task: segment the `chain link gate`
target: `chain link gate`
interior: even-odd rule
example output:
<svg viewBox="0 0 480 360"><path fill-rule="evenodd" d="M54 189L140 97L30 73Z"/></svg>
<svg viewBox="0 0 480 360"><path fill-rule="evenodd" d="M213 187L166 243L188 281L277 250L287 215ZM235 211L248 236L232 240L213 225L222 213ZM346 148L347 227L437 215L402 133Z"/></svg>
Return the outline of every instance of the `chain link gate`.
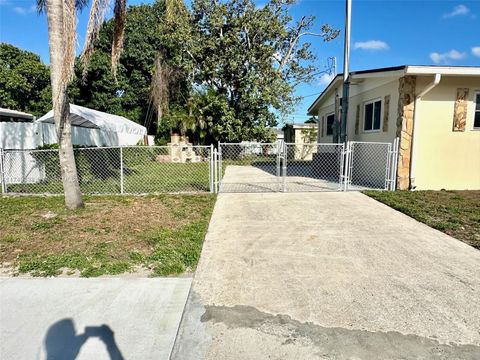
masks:
<svg viewBox="0 0 480 360"><path fill-rule="evenodd" d="M272 143L243 142L245 143L219 143L219 158L218 171L220 179L219 182L219 192L276 192L281 191L281 163L283 147L282 142Z"/></svg>
<svg viewBox="0 0 480 360"><path fill-rule="evenodd" d="M396 182L396 171L398 151L398 137L391 143L349 141L345 143L285 143L281 141L274 143L220 143L218 149L218 162L216 166L218 175L216 192L282 192L341 191L371 189L388 190L395 190Z"/></svg>
<svg viewBox="0 0 480 360"><path fill-rule="evenodd" d="M286 151L284 181L285 185L283 191L296 192L321 191L337 191L341 190L342 184L342 173L344 153L344 144L323 144L325 143L303 144L289 143L285 145Z"/></svg>

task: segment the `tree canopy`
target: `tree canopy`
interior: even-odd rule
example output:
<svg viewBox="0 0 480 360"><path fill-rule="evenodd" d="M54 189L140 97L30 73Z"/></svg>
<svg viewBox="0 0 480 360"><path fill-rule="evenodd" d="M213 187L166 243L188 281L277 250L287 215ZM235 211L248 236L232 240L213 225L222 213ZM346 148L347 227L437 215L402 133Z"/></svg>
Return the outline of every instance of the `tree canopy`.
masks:
<svg viewBox="0 0 480 360"><path fill-rule="evenodd" d="M296 0L272 0L260 8L251 0L192 0L190 9L180 0L157 0L154 4L130 6L126 14L124 44L115 77L111 69L111 46L115 25L113 21L106 22L100 30L94 44L95 51L89 54L89 63L85 68L79 58L76 62L76 78L69 91L71 99L77 104L125 116L148 127L150 133L156 133L159 142L167 142L172 131L187 135L192 142L206 144L219 141L236 142L246 140L268 141L273 139L271 128L276 126L282 116L293 110L298 100L293 93L298 84L312 81L317 71L315 60L308 38L314 36L328 42L340 33L328 25L322 25L315 30L314 17L305 16L294 21L288 12ZM0 88L0 101L16 101L24 103L24 99L37 99L38 97L21 94L17 97L13 91L5 95ZM42 64L46 72L45 85L37 87L46 91L49 70ZM0 86L4 70L0 74Z"/></svg>
<svg viewBox="0 0 480 360"><path fill-rule="evenodd" d="M46 112L51 109L51 97L50 76L48 67L42 63L39 56L31 52L21 50L14 46L6 43L0 43L0 107L7 108L15 110L28 112L38 116L42 115Z"/></svg>

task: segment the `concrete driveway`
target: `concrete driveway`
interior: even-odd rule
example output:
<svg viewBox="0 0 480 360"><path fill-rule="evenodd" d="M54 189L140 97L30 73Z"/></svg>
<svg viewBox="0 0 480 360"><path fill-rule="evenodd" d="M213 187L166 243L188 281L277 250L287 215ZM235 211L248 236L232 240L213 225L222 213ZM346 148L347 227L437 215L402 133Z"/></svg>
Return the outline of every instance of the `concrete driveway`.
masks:
<svg viewBox="0 0 480 360"><path fill-rule="evenodd" d="M459 241L430 228L359 193L340 193L219 194L200 262L172 354L173 359L464 359L480 359L480 252Z"/></svg>
<svg viewBox="0 0 480 360"><path fill-rule="evenodd" d="M68 278L42 279L20 278L0 278L0 360L45 359L51 360L112 359L168 359L172 348L191 283L191 278L104 278L90 279Z"/></svg>

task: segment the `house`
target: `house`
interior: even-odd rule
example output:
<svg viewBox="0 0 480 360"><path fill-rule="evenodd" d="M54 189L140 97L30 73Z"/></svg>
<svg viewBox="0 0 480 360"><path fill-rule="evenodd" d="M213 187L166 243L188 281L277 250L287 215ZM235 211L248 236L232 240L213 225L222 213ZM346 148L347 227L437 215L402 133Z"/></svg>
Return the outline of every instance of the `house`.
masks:
<svg viewBox="0 0 480 360"><path fill-rule="evenodd" d="M437 190L442 189L480 189L480 67L424 66L400 66L351 72L347 124L347 137L349 141L390 142L399 137L399 150L397 172L397 189ZM317 142L328 143L334 142L336 130L340 120L343 84L343 75L339 74L331 82L324 91L308 109L308 115L318 115L318 131Z"/></svg>
<svg viewBox="0 0 480 360"><path fill-rule="evenodd" d="M295 144L294 148L290 145L289 150L291 153L288 158L292 158L296 160L312 160L312 153L314 149L311 144L315 143L317 138L317 124L314 122L307 122L305 123L297 123L287 124L283 127L284 139L285 143L290 144Z"/></svg>

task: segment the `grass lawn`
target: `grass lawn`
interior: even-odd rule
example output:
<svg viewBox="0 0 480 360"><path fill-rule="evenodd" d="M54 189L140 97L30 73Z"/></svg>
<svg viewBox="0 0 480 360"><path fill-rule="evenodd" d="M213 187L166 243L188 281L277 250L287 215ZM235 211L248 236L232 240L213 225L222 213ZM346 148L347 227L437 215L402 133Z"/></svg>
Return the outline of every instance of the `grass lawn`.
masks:
<svg viewBox="0 0 480 360"><path fill-rule="evenodd" d="M4 267L14 267L17 273L29 273L35 276L49 276L64 273L70 274L77 273L86 277L129 272L141 269L152 275L162 276L194 271L198 261L215 200L214 195L177 195L166 194L155 196L104 196L84 197L86 207L77 211L64 210L63 197L0 197L0 264Z"/></svg>
<svg viewBox="0 0 480 360"><path fill-rule="evenodd" d="M394 192L364 191L365 194L432 227L441 231L480 250L480 191L398 191Z"/></svg>

